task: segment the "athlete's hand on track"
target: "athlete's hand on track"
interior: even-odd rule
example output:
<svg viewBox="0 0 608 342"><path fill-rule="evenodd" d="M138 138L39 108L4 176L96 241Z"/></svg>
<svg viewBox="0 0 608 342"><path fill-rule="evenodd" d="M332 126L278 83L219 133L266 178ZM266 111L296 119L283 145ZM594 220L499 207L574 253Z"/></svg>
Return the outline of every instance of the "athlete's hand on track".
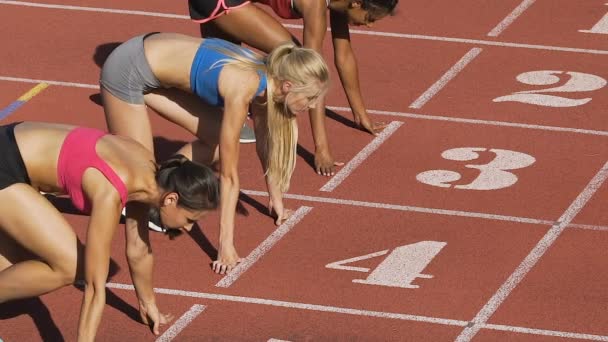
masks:
<svg viewBox="0 0 608 342"><path fill-rule="evenodd" d="M225 274L229 272L241 262L242 262L242 258L239 257L233 244L227 245L222 245L220 242L220 247L218 252L218 256L217 260L213 262L212 268L215 273L221 274Z"/></svg>
<svg viewBox="0 0 608 342"><path fill-rule="evenodd" d="M367 115L363 116L356 116L354 120L356 126L360 129L368 132L375 136L377 136L388 124L385 122L381 122L371 121Z"/></svg>
<svg viewBox="0 0 608 342"><path fill-rule="evenodd" d="M152 330L155 335L160 335L160 326L168 323L174 318L172 314L164 314L160 313L155 303L148 303L140 302L140 316L143 323L151 327Z"/></svg>
<svg viewBox="0 0 608 342"><path fill-rule="evenodd" d="M328 150L324 149L325 150L317 150L315 154L315 166L316 172L320 175L328 176L332 176L335 174L334 170L336 166L343 166L344 164L343 162L339 162L335 161L331 155Z"/></svg>

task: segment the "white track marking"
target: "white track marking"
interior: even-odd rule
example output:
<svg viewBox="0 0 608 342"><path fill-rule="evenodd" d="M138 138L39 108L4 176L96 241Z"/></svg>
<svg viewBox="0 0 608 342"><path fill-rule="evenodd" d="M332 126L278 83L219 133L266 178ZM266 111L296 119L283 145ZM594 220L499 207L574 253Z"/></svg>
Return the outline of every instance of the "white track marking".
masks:
<svg viewBox="0 0 608 342"><path fill-rule="evenodd" d="M537 125L533 124L528 124L509 122L490 120L470 119L454 117L442 116L427 114L421 114L400 112L376 110L371 109L366 111L371 114L383 115L401 117L415 119L441 121L463 123L485 125L504 127L512 127L550 131L574 133L581 134L604 136L608 136L608 131L601 131L563 127ZM328 109L336 111L351 112L350 108L344 107L326 106Z"/></svg>
<svg viewBox="0 0 608 342"><path fill-rule="evenodd" d="M260 298L215 294L199 292L160 288L154 288L155 293L168 295L224 301L254 304L296 309L344 314L367 317L374 317L444 325L466 327L470 322L459 320L395 313L355 309L339 307L273 300ZM575 338L598 341L608 341L608 336L546 330L512 326L489 324L480 324L481 328L492 330L507 331L548 336L555 336ZM117 283L108 283L105 285L109 288L134 291L133 285Z"/></svg>
<svg viewBox="0 0 608 342"><path fill-rule="evenodd" d="M0 76L0 81L8 81L24 83L46 83L50 85L64 86L69 87L85 88L92 89L99 89L99 85L86 84L70 82L57 81L49 80L43 80L24 78L12 77L4 76Z"/></svg>
<svg viewBox="0 0 608 342"><path fill-rule="evenodd" d="M489 41L472 39L456 38L436 36L409 34L364 30L350 29L349 33L356 34L400 38L409 39L438 41L460 43L479 45L496 46L545 50L606 55L608 50L602 50L575 48L529 44ZM0 0L0 5L13 5L20 6L39 7L57 9L74 10L122 14L126 14L168 18L173 19L190 20L189 16L184 15L139 11L86 7L59 5L42 4L22 1L16 1ZM303 29L303 25L287 24L282 25L286 27L299 30Z"/></svg>
<svg viewBox="0 0 608 342"><path fill-rule="evenodd" d="M449 82L459 73L474 59L481 53L482 49L480 48L474 48L469 51L455 64L436 82L426 91L408 107L419 109L425 104L434 96Z"/></svg>
<svg viewBox="0 0 608 342"><path fill-rule="evenodd" d="M442 215L479 218L486 219L513 222L546 225L554 225L555 221L531 218L511 216L472 212L448 210L444 209L417 207L391 204L341 199L326 197L321 197L293 194L285 193L284 198L314 202L336 204L363 207L392 210L418 212ZM608 230L608 226L575 224L572 224L567 227L572 228L604 231ZM268 193L263 191L251 190L242 189L242 192L247 195L268 197Z"/></svg>
<svg viewBox="0 0 608 342"><path fill-rule="evenodd" d="M160 294L217 300L235 302L265 305L288 308L300 309L313 311L339 313L359 316L384 318L440 324L465 327L469 322L465 321L406 314L355 309L322 305L283 301L239 296L205 293L172 289L155 288L154 292ZM107 288L121 289L134 291L134 287L128 284L110 283L106 283Z"/></svg>
<svg viewBox="0 0 608 342"><path fill-rule="evenodd" d="M513 290L536 264L540 259L553 244L559 236L600 187L608 177L608 161L598 172L566 210L558 220L549 230L515 270L479 312L473 320L473 324L466 327L456 340L458 342L470 341L477 333L481 329L479 324L485 324L498 308L506 299Z"/></svg>
<svg viewBox="0 0 608 342"><path fill-rule="evenodd" d="M156 340L156 342L167 342L171 341L187 326L201 313L205 310L206 306L202 305L195 304L183 315L168 329L159 337Z"/></svg>
<svg viewBox="0 0 608 342"><path fill-rule="evenodd" d="M413 212L417 212L441 215L479 218L486 219L513 222L546 225L551 225L555 222L551 221L521 217L472 212L419 207L370 202L321 197L292 194L287 193L283 196L284 198L323 203L327 203L363 207ZM245 194L255 196L268 196L268 192L249 190L240 190Z"/></svg>
<svg viewBox="0 0 608 342"><path fill-rule="evenodd" d="M333 177L322 187L321 186L320 191L331 192L338 186L366 159L403 124L402 122L393 121L376 137L352 159Z"/></svg>
<svg viewBox="0 0 608 342"><path fill-rule="evenodd" d="M366 111L371 114L383 115L416 119L475 124L503 127L515 127L520 128L573 133L591 135L604 136L608 136L608 131L599 131L584 129L527 124L508 122L487 120L471 119L423 114L388 111L370 109ZM98 85L87 84L49 80L44 80L4 76L0 76L0 81L8 81L26 83L46 83L52 85L95 89L99 89ZM328 109L337 111L350 112L351 108L334 106L327 106Z"/></svg>
<svg viewBox="0 0 608 342"><path fill-rule="evenodd" d="M216 285L218 287L222 287L226 288L230 286L247 270L265 254L286 234L306 215L313 209L310 207L302 206L285 222L280 226L266 239L257 247L238 265L227 275L220 280Z"/></svg>
<svg viewBox="0 0 608 342"><path fill-rule="evenodd" d="M569 228L574 228L587 230L602 231L608 231L608 227L604 226L594 225L576 224L572 224L567 227Z"/></svg>
<svg viewBox="0 0 608 342"><path fill-rule="evenodd" d="M190 20L190 16L183 15L142 11L102 8L92 7L76 6L66 5L50 4L30 2L1 0L0 4L9 5L44 8L67 10L82 11L103 13L123 14L156 17Z"/></svg>
<svg viewBox="0 0 608 342"><path fill-rule="evenodd" d="M496 37L499 35L511 24L526 10L536 1L534 0L523 0L515 9L487 34L489 36Z"/></svg>

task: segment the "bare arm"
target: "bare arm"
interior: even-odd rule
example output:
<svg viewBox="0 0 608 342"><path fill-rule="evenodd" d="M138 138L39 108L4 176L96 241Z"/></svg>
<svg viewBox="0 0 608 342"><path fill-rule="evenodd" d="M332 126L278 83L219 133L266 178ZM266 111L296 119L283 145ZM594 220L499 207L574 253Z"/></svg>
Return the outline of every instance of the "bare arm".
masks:
<svg viewBox="0 0 608 342"><path fill-rule="evenodd" d="M311 48L321 54L324 39L327 28L326 18L327 10L325 6L325 1L311 0L298 0L296 4L304 19L304 30L303 37L304 47ZM315 168L317 173L322 175L329 176L334 174L334 167L341 163L335 163L329 147L325 122L325 109L324 102L320 102L315 108L309 110L310 123L315 145Z"/></svg>
<svg viewBox="0 0 608 342"><path fill-rule="evenodd" d="M255 104L251 106L254 116L256 140L256 151L262 167L265 177L267 188L269 195L269 213L272 217L275 213L275 224L278 225L282 224L291 214L291 210L285 209L282 201L283 195L277 182L270 175L266 174L267 168L267 145L268 137L267 118L265 113L266 107L258 104ZM294 120L294 128L296 131L296 141L297 139L297 126Z"/></svg>
<svg viewBox="0 0 608 342"><path fill-rule="evenodd" d="M159 312L156 305L152 279L153 273L153 255L149 239L148 218L148 214L149 206L143 203L131 202L127 204L127 216L125 224L126 250L127 261L129 266L130 273L139 303L140 315L142 320L145 324L152 325L153 334L159 335L159 326L166 323L172 319L172 315L164 315Z"/></svg>
<svg viewBox="0 0 608 342"><path fill-rule="evenodd" d="M86 239L85 260L85 279L86 283L78 328L78 341L93 341L100 322L105 304L105 286L108 274L109 266L111 241L120 216L121 206L119 195L100 172L96 170L88 170L83 178L83 186L86 193L95 195L91 198L92 210Z"/></svg>
<svg viewBox="0 0 608 342"><path fill-rule="evenodd" d="M332 33L332 38L334 49L334 62L354 117L355 124L362 129L376 135L385 125L372 122L367 114L360 88L358 69L356 58L350 42L350 37L347 19L344 15L330 11L330 22Z"/></svg>
<svg viewBox="0 0 608 342"><path fill-rule="evenodd" d="M257 88L258 78L242 71L236 70L227 66L228 70L223 70L220 82L220 92L224 99L224 111L219 138L220 180L220 224L218 258L213 264L213 270L217 273L223 274L230 271L240 260L234 245L235 214L240 188L238 173L239 147L239 135L246 118L249 102Z"/></svg>

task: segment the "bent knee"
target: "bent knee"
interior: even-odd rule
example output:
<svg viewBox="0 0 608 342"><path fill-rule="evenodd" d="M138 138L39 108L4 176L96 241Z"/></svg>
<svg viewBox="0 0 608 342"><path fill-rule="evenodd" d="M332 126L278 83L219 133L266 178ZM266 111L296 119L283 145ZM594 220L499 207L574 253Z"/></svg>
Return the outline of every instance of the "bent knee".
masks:
<svg viewBox="0 0 608 342"><path fill-rule="evenodd" d="M73 258L69 257L59 263L54 263L49 265L55 273L58 283L62 285L68 285L74 283L77 274L78 264L75 255Z"/></svg>

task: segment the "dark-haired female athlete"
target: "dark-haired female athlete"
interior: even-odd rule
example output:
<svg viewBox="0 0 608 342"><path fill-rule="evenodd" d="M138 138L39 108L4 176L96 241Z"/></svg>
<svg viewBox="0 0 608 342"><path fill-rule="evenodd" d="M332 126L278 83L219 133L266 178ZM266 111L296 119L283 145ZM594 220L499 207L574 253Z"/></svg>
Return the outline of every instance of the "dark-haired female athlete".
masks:
<svg viewBox="0 0 608 342"><path fill-rule="evenodd" d="M78 341L93 341L105 306L105 286L109 268L111 242L123 208L127 202L146 205L157 208L162 222L169 234L190 229L197 220L208 211L217 208L219 201L219 190L217 178L209 168L194 163L182 156L176 156L157 167L151 151L130 138L113 135L95 129L47 123L24 122L0 126L0 237L0 303L16 299L38 296L73 283L77 277L78 241L76 235L64 217L40 192L68 194L76 208L91 215L87 232L84 263L84 275L85 287L78 329ZM155 334L159 334L159 325L167 322L171 317L161 314L156 306L152 283L152 259L146 216L143 224L126 224L126 253L132 279L139 302L140 315L144 323L151 323Z"/></svg>
<svg viewBox="0 0 608 342"><path fill-rule="evenodd" d="M363 25L368 26L394 12L398 0L252 0L271 7L280 18L291 19L302 18L304 26L303 45L320 53L327 28L327 11L329 13L334 52L334 62L353 114L355 123L358 127L375 135L386 126L384 123L372 122L367 114L360 89L357 62L350 42L349 25L359 26ZM280 22L259 7L251 4L246 0L189 0L190 15L193 20L201 24L201 34L205 37L218 37L237 43L245 43L267 53L283 42L292 40L292 36ZM315 166L317 173L328 176L333 175L336 164L330 152L324 124L324 106L320 105L310 111L311 125L316 148L315 157Z"/></svg>

